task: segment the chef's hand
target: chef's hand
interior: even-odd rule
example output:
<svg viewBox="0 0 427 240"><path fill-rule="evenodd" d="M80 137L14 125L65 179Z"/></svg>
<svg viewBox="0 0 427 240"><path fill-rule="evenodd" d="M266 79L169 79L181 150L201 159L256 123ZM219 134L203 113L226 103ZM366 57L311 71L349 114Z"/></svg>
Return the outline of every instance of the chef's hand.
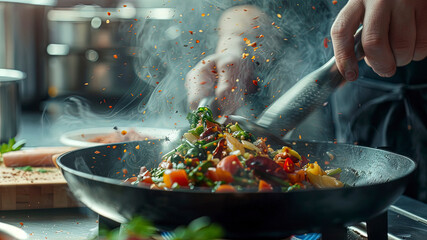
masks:
<svg viewBox="0 0 427 240"><path fill-rule="evenodd" d="M227 112L233 112L238 106L239 99L242 95L244 90L246 92L251 92L255 89L250 78L252 76L253 70L252 64L247 59L243 59L241 52L234 52L232 50L222 53L216 53L205 58L201 61L191 70L187 73L185 83L188 93L188 102L191 109L196 109L201 99L208 96L216 96L217 103L220 108L227 107Z"/></svg>
<svg viewBox="0 0 427 240"><path fill-rule="evenodd" d="M394 75L397 67L408 65L412 61L418 61L424 59L427 55L427 0L350 0L337 17L331 29L331 34L337 65L340 71L348 81L356 80L358 75L358 67L356 57L354 51L354 42L353 35L361 23L363 24L362 43L365 53L365 61L379 75L383 77L390 77Z"/></svg>
<svg viewBox="0 0 427 240"><path fill-rule="evenodd" d="M247 52L245 38L253 40L262 33L263 26L271 25L271 22L263 12L255 6L247 5L241 5L228 9L223 13L218 22L218 36L219 36L216 53L207 57L198 63L193 69L188 72L185 85L188 91L188 101L190 108L195 109L202 98L209 96L216 96L218 104L223 114L227 113L231 113L238 108L244 94L253 92L256 88L252 81L253 73L253 63L250 57L244 58L243 53Z"/></svg>

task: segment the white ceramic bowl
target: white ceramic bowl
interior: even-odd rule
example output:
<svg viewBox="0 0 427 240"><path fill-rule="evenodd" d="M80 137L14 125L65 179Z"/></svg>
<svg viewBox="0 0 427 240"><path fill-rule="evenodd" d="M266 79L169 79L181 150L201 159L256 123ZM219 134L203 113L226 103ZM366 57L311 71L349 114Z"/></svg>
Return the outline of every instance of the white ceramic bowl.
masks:
<svg viewBox="0 0 427 240"><path fill-rule="evenodd" d="M102 128L90 128L72 131L62 134L60 138L60 142L65 145L75 147L90 147L105 144L107 143L92 142L88 140L98 137L105 136L114 133L119 133L123 131L123 130L128 132L132 129L140 135L150 139L162 139L167 138L173 141L178 139L181 131L178 129L152 128L142 128L118 127L117 130L110 127L106 127Z"/></svg>

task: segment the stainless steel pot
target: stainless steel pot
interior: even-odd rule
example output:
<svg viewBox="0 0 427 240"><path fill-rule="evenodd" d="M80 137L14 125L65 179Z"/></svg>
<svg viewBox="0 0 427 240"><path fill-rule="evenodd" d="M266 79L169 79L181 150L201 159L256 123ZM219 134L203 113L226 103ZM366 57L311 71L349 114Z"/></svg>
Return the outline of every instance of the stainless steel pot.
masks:
<svg viewBox="0 0 427 240"><path fill-rule="evenodd" d="M67 96L71 94L77 94L85 96L93 96L101 93L104 97L120 97L127 91L137 77L132 67L126 67L126 64L134 61L133 52L128 30L136 17L133 8L128 7L120 12L120 8L105 8L98 6L80 5L75 7L65 8L54 8L48 12L49 40L49 45L47 46L48 60L49 96L54 97ZM119 13L108 17L107 12ZM116 60L113 55L121 57Z"/></svg>
<svg viewBox="0 0 427 240"><path fill-rule="evenodd" d="M0 143L9 141L7 140L16 136L18 132L20 117L20 110L21 108L19 95L19 85L22 80L26 77L26 74L20 71L7 69L0 69Z"/></svg>
<svg viewBox="0 0 427 240"><path fill-rule="evenodd" d="M28 78L22 84L21 90L22 104L28 108L38 108L39 103L47 97L48 88L47 77L47 55L46 51L47 43L47 12L52 6L56 4L56 0L0 0L0 68L14 69L22 71L28 74Z"/></svg>

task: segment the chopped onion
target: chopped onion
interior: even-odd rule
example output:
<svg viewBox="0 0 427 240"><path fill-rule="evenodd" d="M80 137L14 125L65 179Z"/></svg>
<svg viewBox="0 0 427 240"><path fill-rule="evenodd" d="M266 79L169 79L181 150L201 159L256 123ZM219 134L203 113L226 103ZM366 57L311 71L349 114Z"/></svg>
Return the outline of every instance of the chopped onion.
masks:
<svg viewBox="0 0 427 240"><path fill-rule="evenodd" d="M237 150L230 152L229 155L236 155L237 156L242 155L240 151L241 150Z"/></svg>
<svg viewBox="0 0 427 240"><path fill-rule="evenodd" d="M258 152L262 151L252 143L248 141L245 140L241 140L242 143L244 147L250 150L253 150L257 152Z"/></svg>
<svg viewBox="0 0 427 240"><path fill-rule="evenodd" d="M240 141L232 136L232 135L228 133L224 133L227 143L227 147L232 151L240 150L240 153L243 154L245 153L244 147L242 143L240 143Z"/></svg>

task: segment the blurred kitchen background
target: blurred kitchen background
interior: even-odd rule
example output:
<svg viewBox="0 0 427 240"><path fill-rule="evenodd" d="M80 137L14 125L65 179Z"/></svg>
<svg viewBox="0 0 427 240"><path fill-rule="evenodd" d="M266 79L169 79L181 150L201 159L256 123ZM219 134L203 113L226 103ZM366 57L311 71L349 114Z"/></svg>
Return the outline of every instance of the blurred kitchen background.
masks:
<svg viewBox="0 0 427 240"><path fill-rule="evenodd" d="M141 15L153 19L167 19L173 17L163 13L156 15L157 11L161 11L162 1L152 0L125 1L107 0L78 1L72 0L36 0L32 1L19 0L15 1L0 1L0 68L16 69L27 73L27 78L23 81L21 98L24 109L39 109L42 102L47 100L64 97L75 94L90 98L96 99L100 96L107 98L119 98L138 77L132 68L132 61L135 56L135 41L131 40L135 35L130 33L131 27Z"/></svg>
<svg viewBox="0 0 427 240"><path fill-rule="evenodd" d="M34 122L33 131L37 128L55 120L68 110L64 106L68 97L72 96L90 107L95 112L108 112L140 77L134 69L134 58L141 58L138 49L140 44L135 39L137 35L135 29L140 18L148 18L154 21L170 21L173 17L173 8L163 8L163 1L153 0L122 1L116 0L94 0L88 1L66 0L12 0L4 1L0 0L0 69L14 69L26 73L26 77L20 84L20 99L23 111L24 121ZM22 126L29 128L27 124L21 125L20 138L29 131L22 131ZM150 91L145 87L139 87L144 91ZM138 92L141 96L148 93Z"/></svg>

